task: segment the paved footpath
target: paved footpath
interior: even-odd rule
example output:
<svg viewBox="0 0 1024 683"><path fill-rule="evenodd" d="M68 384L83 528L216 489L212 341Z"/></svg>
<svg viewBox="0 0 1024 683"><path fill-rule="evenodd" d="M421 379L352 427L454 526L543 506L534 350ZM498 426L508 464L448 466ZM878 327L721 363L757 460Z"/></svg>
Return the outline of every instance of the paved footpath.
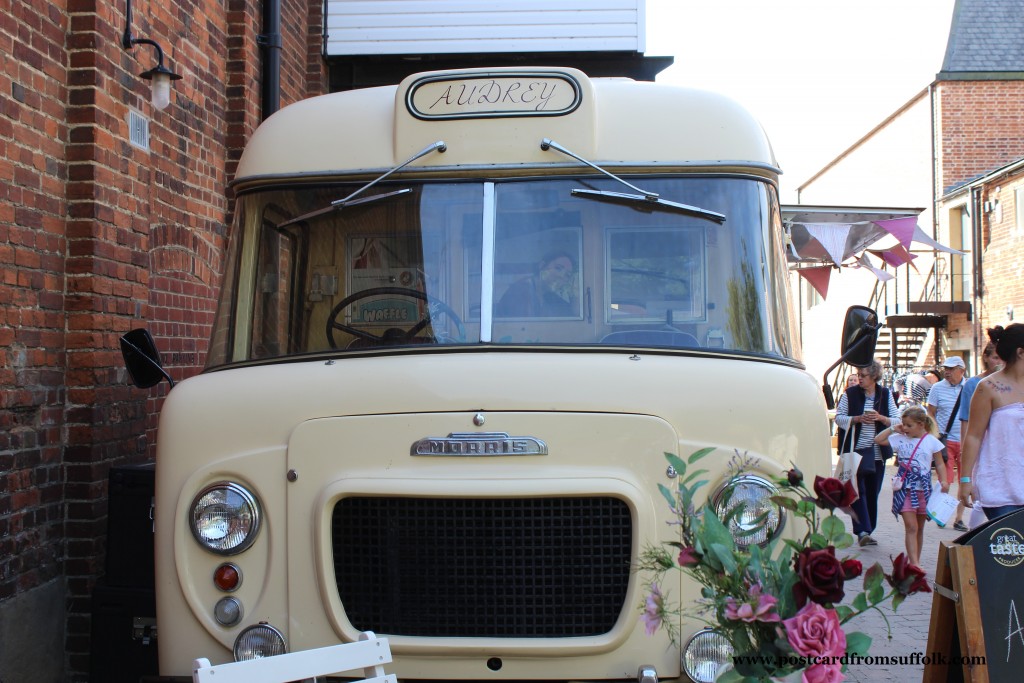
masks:
<svg viewBox="0 0 1024 683"><path fill-rule="evenodd" d="M922 656L926 655L933 593L908 596L895 613L888 604L882 609L885 618L874 609L858 616L846 624L847 630L863 632L873 638L869 654L911 658L916 654ZM885 482L879 499L878 526L873 536L878 542L878 546L852 547L846 551L859 559L866 569L877 561L888 574L892 571L892 559L905 550L903 522L895 518L891 512L892 495L890 481L896 469L892 465L886 469ZM924 665L907 663L892 665L850 665L845 680L856 683L912 682L922 680ZM924 545L921 558L922 568L926 571L930 586L934 582L939 542L943 540L952 541L961 534L950 527L944 529L928 521L924 534ZM890 623L891 639L887 634L885 619ZM850 518L846 517L847 531L851 530ZM966 523L970 513L969 509L963 518ZM853 585L861 586L858 578ZM956 494L955 485L950 492Z"/></svg>

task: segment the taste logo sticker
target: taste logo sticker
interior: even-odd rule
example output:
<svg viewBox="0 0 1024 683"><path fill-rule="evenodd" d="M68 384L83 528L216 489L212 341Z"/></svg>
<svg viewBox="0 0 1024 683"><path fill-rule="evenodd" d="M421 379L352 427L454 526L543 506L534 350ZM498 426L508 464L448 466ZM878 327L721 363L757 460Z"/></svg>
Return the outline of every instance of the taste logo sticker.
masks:
<svg viewBox="0 0 1024 683"><path fill-rule="evenodd" d="M1024 539L1016 530L1008 528L1000 528L992 533L990 537L989 548L994 560L1004 567L1015 567L1024 562Z"/></svg>

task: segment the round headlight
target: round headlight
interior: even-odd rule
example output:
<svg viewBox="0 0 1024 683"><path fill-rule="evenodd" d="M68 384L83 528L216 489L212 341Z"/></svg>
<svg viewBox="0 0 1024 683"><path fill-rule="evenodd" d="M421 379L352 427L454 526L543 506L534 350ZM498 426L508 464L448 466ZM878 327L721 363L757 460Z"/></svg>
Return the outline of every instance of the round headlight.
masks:
<svg viewBox="0 0 1024 683"><path fill-rule="evenodd" d="M240 485L230 482L218 482L207 487L197 495L192 504L190 516L190 526L193 536L204 548L221 555L231 555L239 553L251 546L259 530L260 520L259 506L254 496Z"/></svg>
<svg viewBox="0 0 1024 683"><path fill-rule="evenodd" d="M287 653L287 649L284 637L280 631L266 623L260 623L246 628L241 631L235 641L233 648L234 661L245 661L274 656Z"/></svg>
<svg viewBox="0 0 1024 683"><path fill-rule="evenodd" d="M770 500L772 496L778 495L778 491L774 485L762 477L751 475L743 475L734 478L719 489L712 498L712 505L719 518L725 522L738 546L765 545L773 539L782 528L784 521L784 510Z"/></svg>
<svg viewBox="0 0 1024 683"><path fill-rule="evenodd" d="M681 664L684 671L695 683L712 683L715 679L723 666L732 662L733 648L722 634L710 629L704 629L693 636L682 650L681 655Z"/></svg>

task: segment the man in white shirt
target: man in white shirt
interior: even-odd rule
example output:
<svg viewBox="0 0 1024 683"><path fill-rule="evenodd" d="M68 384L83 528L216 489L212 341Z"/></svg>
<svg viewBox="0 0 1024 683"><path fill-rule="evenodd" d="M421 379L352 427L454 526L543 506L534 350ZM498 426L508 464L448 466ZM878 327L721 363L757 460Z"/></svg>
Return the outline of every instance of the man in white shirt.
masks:
<svg viewBox="0 0 1024 683"><path fill-rule="evenodd" d="M947 458L946 466L947 482L957 481L953 478L954 468L960 472L961 434L958 403L964 386L965 362L958 356L948 356L940 367L945 378L931 386L928 396L928 412L936 422L942 439L945 443ZM957 520L962 518L963 511L961 507L957 512Z"/></svg>

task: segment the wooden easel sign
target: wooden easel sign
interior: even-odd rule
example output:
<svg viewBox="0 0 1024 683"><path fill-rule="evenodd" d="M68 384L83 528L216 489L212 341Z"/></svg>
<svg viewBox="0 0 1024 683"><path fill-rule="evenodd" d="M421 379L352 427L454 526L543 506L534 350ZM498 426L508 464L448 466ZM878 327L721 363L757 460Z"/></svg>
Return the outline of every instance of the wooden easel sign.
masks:
<svg viewBox="0 0 1024 683"><path fill-rule="evenodd" d="M937 563L923 683L998 683L1024 680L1024 509L986 523L959 537L955 543L941 542Z"/></svg>

